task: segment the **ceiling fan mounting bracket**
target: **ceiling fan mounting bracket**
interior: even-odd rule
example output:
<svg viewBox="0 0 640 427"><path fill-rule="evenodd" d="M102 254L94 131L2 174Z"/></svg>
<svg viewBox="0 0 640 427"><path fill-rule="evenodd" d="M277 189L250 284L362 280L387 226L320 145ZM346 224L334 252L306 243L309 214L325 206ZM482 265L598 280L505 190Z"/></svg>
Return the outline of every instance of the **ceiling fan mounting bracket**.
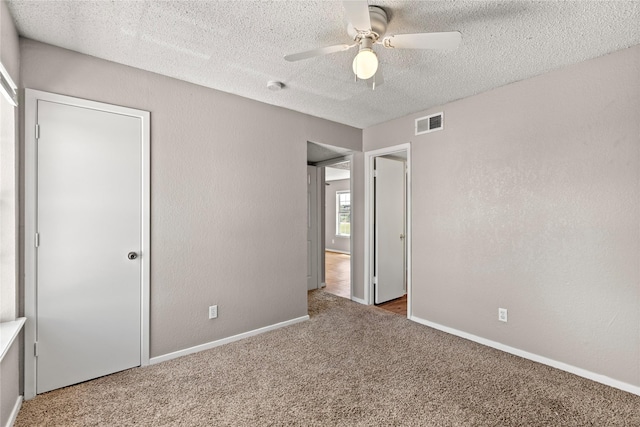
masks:
<svg viewBox="0 0 640 427"><path fill-rule="evenodd" d="M350 22L347 26L347 31L350 37L357 41L359 41L365 38L369 38L376 42L377 40L385 35L387 29L388 19L387 13L381 7L375 6L368 6L371 25L371 29L361 30L356 30Z"/></svg>

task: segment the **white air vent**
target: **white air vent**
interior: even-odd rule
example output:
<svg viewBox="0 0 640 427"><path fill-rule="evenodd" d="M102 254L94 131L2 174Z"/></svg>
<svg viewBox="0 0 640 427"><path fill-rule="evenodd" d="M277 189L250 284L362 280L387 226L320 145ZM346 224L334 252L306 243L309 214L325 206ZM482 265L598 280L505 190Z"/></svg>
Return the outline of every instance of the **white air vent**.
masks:
<svg viewBox="0 0 640 427"><path fill-rule="evenodd" d="M443 112L416 119L415 122L415 135L419 135L443 129Z"/></svg>

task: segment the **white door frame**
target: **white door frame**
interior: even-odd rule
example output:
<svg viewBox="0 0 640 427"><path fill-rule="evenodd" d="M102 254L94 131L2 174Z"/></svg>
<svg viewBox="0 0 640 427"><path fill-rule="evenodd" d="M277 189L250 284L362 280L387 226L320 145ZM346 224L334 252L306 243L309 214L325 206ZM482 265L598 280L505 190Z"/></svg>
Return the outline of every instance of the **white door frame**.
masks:
<svg viewBox="0 0 640 427"><path fill-rule="evenodd" d="M37 101L42 100L85 108L135 117L141 119L142 157L141 155L141 186L142 192L141 211L142 215L140 259L141 265L141 366L149 365L150 281L150 117L149 112L30 89L25 89L25 200L25 232L24 236L25 276L25 315L27 319L25 324L24 399L30 399L36 396L36 361L35 354L37 302L36 293L36 250L34 242L36 230L37 208L37 150L36 143Z"/></svg>
<svg viewBox="0 0 640 427"><path fill-rule="evenodd" d="M374 283L373 285L374 269L375 243L373 238L374 234L374 211L375 207L374 202L374 161L376 157L384 156L400 152L406 152L407 158L407 181L406 190L407 210L406 214L407 222L406 226L407 284L407 318L411 318L412 311L411 307L412 297L411 289L412 277L411 222L411 143L407 143L370 151L364 153L365 181L364 222L365 226L364 245L364 299L366 303L370 305L374 304Z"/></svg>
<svg viewBox="0 0 640 427"><path fill-rule="evenodd" d="M316 243L315 248L317 253L315 258L316 266L316 273L315 288L309 289L308 278L307 279L307 290L320 289L323 283L321 279L320 269L322 262L322 257L320 252L321 242L321 228L320 224L321 200L321 192L319 174L320 168L313 164L307 164L307 168L314 167L315 169L315 189L316 193L315 202L316 230ZM308 203L307 213L308 217L308 221L311 221L312 215L311 210L313 206L313 203ZM307 184L309 187L310 183L310 177L307 169ZM311 258L311 254L307 254L307 258ZM311 247L309 250L314 251Z"/></svg>
<svg viewBox="0 0 640 427"><path fill-rule="evenodd" d="M349 190L351 195L352 205L353 206L354 183L353 174L353 154L348 154L341 157L315 163L313 164L318 167L329 167L341 163L349 162L350 182ZM353 208L351 214L351 233L349 237L350 243L350 299L361 303L362 301L353 296L354 278L353 251L354 251L353 234L354 227L353 226ZM320 251L324 252L326 248L326 241L325 244L321 246ZM322 268L326 270L326 262L321 262ZM319 185L324 186L325 180ZM318 210L322 210L321 205Z"/></svg>

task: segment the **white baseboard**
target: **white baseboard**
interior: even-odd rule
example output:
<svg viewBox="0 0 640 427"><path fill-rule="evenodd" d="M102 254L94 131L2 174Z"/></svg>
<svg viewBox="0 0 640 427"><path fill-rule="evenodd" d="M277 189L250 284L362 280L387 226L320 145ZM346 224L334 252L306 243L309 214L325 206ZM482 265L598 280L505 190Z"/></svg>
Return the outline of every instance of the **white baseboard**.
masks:
<svg viewBox="0 0 640 427"><path fill-rule="evenodd" d="M23 399L24 398L20 395L19 395L14 406L12 411L7 421L6 427L12 427L14 424L17 418Z"/></svg>
<svg viewBox="0 0 640 427"><path fill-rule="evenodd" d="M363 299L362 299L352 296L351 299L353 301L364 305L368 305L366 301Z"/></svg>
<svg viewBox="0 0 640 427"><path fill-rule="evenodd" d="M152 358L150 360L150 365L159 363L183 356L199 352L253 336L308 320L310 316L307 315L297 318L249 331L229 337L203 344Z"/></svg>
<svg viewBox="0 0 640 427"><path fill-rule="evenodd" d="M432 322L425 320L415 316L411 316L410 320L435 329L505 352L568 372L593 381L625 391L636 395L640 395L640 387L580 368L523 350L508 346L500 343L458 330Z"/></svg>

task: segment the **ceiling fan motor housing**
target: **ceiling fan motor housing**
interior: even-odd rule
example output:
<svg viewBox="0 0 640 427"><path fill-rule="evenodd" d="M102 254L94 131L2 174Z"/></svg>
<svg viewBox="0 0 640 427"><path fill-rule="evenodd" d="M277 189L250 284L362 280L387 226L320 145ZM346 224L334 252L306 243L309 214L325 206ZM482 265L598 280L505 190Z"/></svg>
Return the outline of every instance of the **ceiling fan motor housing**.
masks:
<svg viewBox="0 0 640 427"><path fill-rule="evenodd" d="M369 11L371 26L371 32L358 32L351 23L348 24L347 29L348 35L355 40L364 37L373 38L374 42L385 35L387 29L388 17L385 11L381 7L375 6L369 6Z"/></svg>

